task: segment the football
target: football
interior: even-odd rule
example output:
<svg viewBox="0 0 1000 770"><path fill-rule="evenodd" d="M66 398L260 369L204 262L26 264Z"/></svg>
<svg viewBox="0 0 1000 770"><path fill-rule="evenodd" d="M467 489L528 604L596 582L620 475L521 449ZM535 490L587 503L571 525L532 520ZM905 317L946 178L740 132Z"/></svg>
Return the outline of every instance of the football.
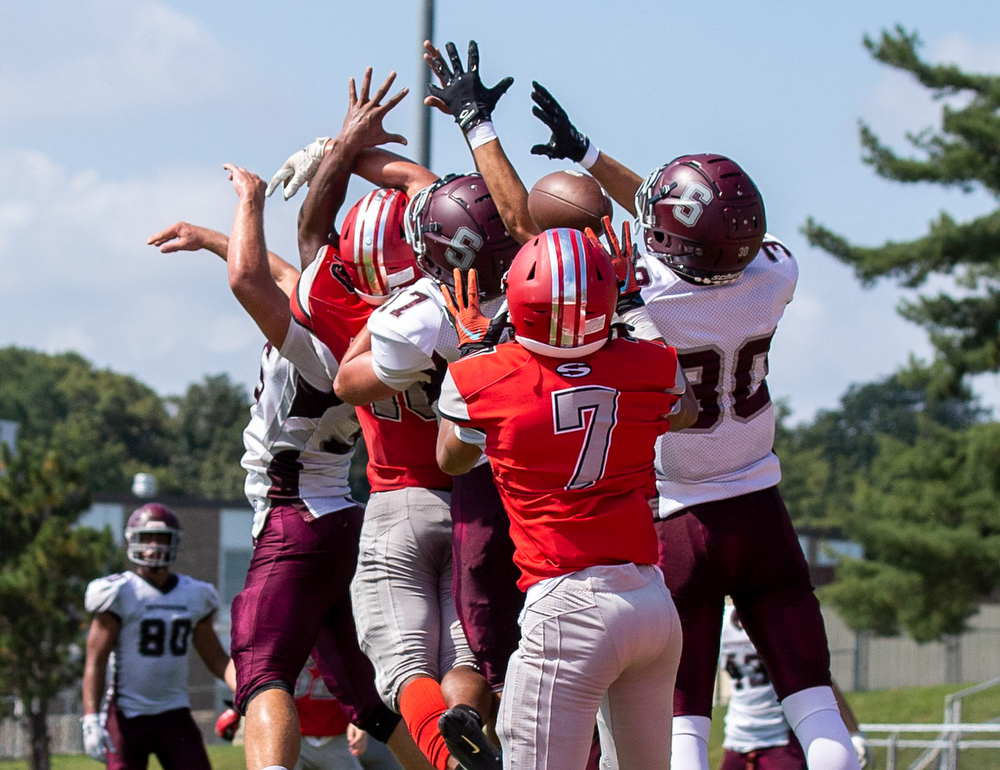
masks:
<svg viewBox="0 0 1000 770"><path fill-rule="evenodd" d="M603 187L590 175L574 170L563 170L551 173L538 180L529 192L527 203L530 216L541 230L559 227L569 227L582 230L590 226L598 235L603 231L601 220L603 216L612 216L612 202Z"/></svg>

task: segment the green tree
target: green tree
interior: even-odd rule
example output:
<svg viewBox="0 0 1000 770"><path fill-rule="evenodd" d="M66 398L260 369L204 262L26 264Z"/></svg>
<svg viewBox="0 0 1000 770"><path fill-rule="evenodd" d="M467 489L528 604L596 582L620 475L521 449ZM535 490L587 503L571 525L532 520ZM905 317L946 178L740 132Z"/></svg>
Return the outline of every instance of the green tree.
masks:
<svg viewBox="0 0 1000 770"><path fill-rule="evenodd" d="M68 464L80 467L94 491L127 491L135 471L165 465L168 460L166 436L167 414L163 401L153 390L131 377L104 370L95 370L87 360L74 353L52 355L11 347L0 349L0 419L15 420L19 425L19 438L27 452L41 452L51 446L57 446Z"/></svg>
<svg viewBox="0 0 1000 770"><path fill-rule="evenodd" d="M219 499L242 499L246 474L239 463L243 454L242 433L249 420L249 400L243 387L230 381L226 374L206 377L203 382L190 385L184 396L168 399L176 412L170 421L170 464L157 473L161 490Z"/></svg>
<svg viewBox="0 0 1000 770"><path fill-rule="evenodd" d="M941 425L920 414L917 435L911 443L885 434L878 435L879 448L869 473L858 477L852 504L843 514L844 529L866 549L862 560L847 560L839 566L837 582L823 589L823 598L834 604L849 626L892 635L904 627L916 641L927 641L964 631L967 619L976 612L983 597L1000 584L1000 423L984 423L958 430Z"/></svg>
<svg viewBox="0 0 1000 770"><path fill-rule="evenodd" d="M0 478L0 690L18 697L24 705L24 722L27 729L29 766L34 770L48 770L50 763L47 719L49 702L61 689L77 685L82 669L80 646L85 620L83 601L87 583L107 572L120 556L109 533L72 527L81 512L89 505L89 493L81 467L68 466L56 452L28 452L23 447L15 459L4 449L5 472Z"/></svg>
<svg viewBox="0 0 1000 770"><path fill-rule="evenodd" d="M852 267L861 282L870 283L881 277L895 278L908 288L919 288L933 275L951 275L961 291L954 296L943 292L900 303L900 315L926 328L931 340L956 381L966 374L1000 370L998 327L1000 320L1000 209L968 222L957 222L944 211L931 225L927 234L910 242L888 242L878 247L858 247L810 218L803 231L811 242ZM876 60L912 75L937 98L958 96L957 105L943 103L941 130L926 129L906 136L917 156L901 157L881 141L864 121L859 126L864 159L879 176L904 183L929 182L968 191L981 188L995 197L1000 196L1000 76L964 73L955 65L932 65L918 57L919 37L897 26L893 32L884 31L877 41L866 36L863 43Z"/></svg>

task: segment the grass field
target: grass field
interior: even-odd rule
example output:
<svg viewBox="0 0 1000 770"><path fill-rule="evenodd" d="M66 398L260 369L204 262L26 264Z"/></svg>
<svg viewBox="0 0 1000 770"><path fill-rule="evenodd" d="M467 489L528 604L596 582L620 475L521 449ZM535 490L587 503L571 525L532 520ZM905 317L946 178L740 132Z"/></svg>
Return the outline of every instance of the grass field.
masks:
<svg viewBox="0 0 1000 770"><path fill-rule="evenodd" d="M969 685L945 685L941 686L852 693L847 693L847 697L860 722L885 723L938 723L942 721L944 697ZM981 722L1000 717L1000 687L966 698L963 708L963 722ZM244 767L242 746L210 746L208 751L215 770L240 770ZM960 762L963 770L986 770L1000 767L1000 750L963 751ZM53 770L97 770L102 766L84 756L56 756L53 760ZM710 756L711 767L717 767L721 758L722 722L724 709L717 709L714 715ZM898 767L906 767L918 754L918 750L902 750L897 755ZM28 770L25 761L0 761L0 770ZM885 768L885 750L876 749L876 766ZM162 770L155 759L150 764L151 770Z"/></svg>

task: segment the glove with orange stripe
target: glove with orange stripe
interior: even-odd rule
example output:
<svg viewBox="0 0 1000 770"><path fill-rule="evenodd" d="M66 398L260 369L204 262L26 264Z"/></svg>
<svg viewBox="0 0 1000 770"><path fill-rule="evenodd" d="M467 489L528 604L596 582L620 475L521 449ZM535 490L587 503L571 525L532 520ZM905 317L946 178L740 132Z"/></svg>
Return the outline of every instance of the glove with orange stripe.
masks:
<svg viewBox="0 0 1000 770"><path fill-rule="evenodd" d="M462 270L456 268L453 273L455 284L455 295L444 284L441 289L449 318L458 335L460 357L496 346L499 342L507 325L508 316L505 303L493 319L487 318L481 311L479 303L477 272L471 268L467 274L467 283L463 282Z"/></svg>
<svg viewBox="0 0 1000 770"><path fill-rule="evenodd" d="M616 308L617 315L622 316L625 312L645 305L636 277L635 264L637 257L637 250L632 242L630 224L627 220L622 223L622 236L620 241L615 235L610 217L606 216L601 219L608 244L606 248L590 228L586 228L586 236L609 252L619 285L619 296Z"/></svg>

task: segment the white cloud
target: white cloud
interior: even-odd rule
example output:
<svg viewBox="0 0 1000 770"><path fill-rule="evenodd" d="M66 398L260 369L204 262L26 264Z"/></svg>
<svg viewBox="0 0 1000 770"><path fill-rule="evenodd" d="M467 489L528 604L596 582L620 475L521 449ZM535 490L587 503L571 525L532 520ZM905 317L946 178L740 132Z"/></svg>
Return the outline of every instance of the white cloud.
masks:
<svg viewBox="0 0 1000 770"><path fill-rule="evenodd" d="M949 97L935 100L928 89L919 83L913 75L879 63L880 73L874 89L863 108L863 120L870 125L883 142L897 150L909 154L913 149L905 138L906 133L917 133L926 128L939 129L942 107L945 103L959 107L968 97ZM961 35L953 33L922 46L917 52L924 61L931 64L955 64L968 73L987 73L1000 71L1000 46L972 41Z"/></svg>
<svg viewBox="0 0 1000 770"><path fill-rule="evenodd" d="M181 218L228 232L237 199L222 169L188 168L149 178L109 181L93 170L71 172L39 152L0 151L0 177L19 180L0 189L0 284L0 345L17 345L51 352L76 351L100 365L133 374L164 392L178 392L207 372L235 371L237 381L252 379L262 340L261 334L230 293L222 260L207 252L164 255L145 243L148 236ZM295 206L280 206L268 216L268 231L275 231L276 239L294 242Z"/></svg>
<svg viewBox="0 0 1000 770"><path fill-rule="evenodd" d="M0 45L19 47L18 56L6 58L0 77L0 101L4 106L0 121L13 122L29 118L101 117L119 113L126 120L130 111L152 108L169 110L180 105L196 104L225 93L230 84L239 82L236 60L202 25L154 0L76 0L53 3L53 7L9 16L0 32ZM21 44L25 38L33 42L29 47Z"/></svg>

